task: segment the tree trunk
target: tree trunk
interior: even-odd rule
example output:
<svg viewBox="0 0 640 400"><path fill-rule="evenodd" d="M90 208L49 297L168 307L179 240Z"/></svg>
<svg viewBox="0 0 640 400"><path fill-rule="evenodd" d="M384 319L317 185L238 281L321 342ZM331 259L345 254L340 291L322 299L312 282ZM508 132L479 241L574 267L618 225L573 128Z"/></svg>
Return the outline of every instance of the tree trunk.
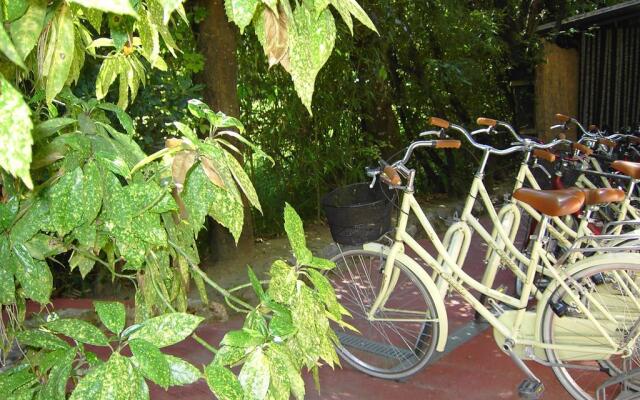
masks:
<svg viewBox="0 0 640 400"><path fill-rule="evenodd" d="M198 47L205 59L204 70L199 79L205 84L204 95L204 101L215 111L221 111L228 115L236 117L240 117L240 109L237 91L237 76L238 68L237 51L238 29L228 21L224 6L224 0L199 0L199 5L205 8L208 16L199 24L198 39ZM250 251L253 247L253 220L250 209L245 202L245 211L244 228L237 247L227 229L216 223L211 222L208 229L210 246L209 251L215 260L223 260L231 258L238 252Z"/></svg>

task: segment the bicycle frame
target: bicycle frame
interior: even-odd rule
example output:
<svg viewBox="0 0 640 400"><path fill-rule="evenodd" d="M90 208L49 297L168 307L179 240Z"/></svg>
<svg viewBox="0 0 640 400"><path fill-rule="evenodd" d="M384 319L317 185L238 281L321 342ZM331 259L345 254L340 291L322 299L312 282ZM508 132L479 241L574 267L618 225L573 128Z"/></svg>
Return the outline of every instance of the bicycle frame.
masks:
<svg viewBox="0 0 640 400"><path fill-rule="evenodd" d="M526 330L524 324L528 299L531 292L536 289L533 283L537 262L545 258L541 240L548 225L548 217L543 217L538 229L538 237L534 242L528 270L524 278L524 284L521 296L517 298L488 287L467 274L460 263L449 252L446 245L441 241L416 200L412 192L405 192L402 200L401 211L393 245L389 248L376 243L365 245L365 249L382 251L387 257L383 272L383 283L374 303L368 313L368 319L375 322L378 310L384 309L386 301L394 289L398 274L394 266L396 259L411 259L405 255L405 246L414 251L418 257L436 272L441 281L437 293L431 293L435 301L441 301L443 306L446 286L450 286L457 292L502 335L515 343L540 349L549 348L578 353L584 352L584 348L575 344L548 344L541 341L540 332L536 329L532 332ZM603 338L603 344L589 347L589 352L603 355L622 354L621 350L602 323L587 309L583 305L581 310L594 325L595 329ZM517 309L513 324L509 326L498 318L467 289L464 285L498 301ZM564 281L570 273L602 263L605 255L585 258L568 270L551 268L550 274L558 285L563 286L580 308L581 302ZM428 237L434 245L441 262L429 254L405 229L410 213L414 213ZM491 236L469 212L463 215L471 227L477 231L491 245ZM408 321L428 322L434 319L421 319L414 315ZM615 321L614 317L605 310L601 310L608 320ZM417 263L410 263L406 266L411 269L420 268ZM443 319L446 327L446 315L437 314L438 319ZM618 257L624 259L630 255L624 254ZM487 191L479 190L482 197ZM536 315L536 320L541 320L541 315ZM460 254L465 253L467 249L461 249ZM541 307L537 314L542 314ZM637 309L640 313L640 302ZM541 295L541 300L547 298Z"/></svg>

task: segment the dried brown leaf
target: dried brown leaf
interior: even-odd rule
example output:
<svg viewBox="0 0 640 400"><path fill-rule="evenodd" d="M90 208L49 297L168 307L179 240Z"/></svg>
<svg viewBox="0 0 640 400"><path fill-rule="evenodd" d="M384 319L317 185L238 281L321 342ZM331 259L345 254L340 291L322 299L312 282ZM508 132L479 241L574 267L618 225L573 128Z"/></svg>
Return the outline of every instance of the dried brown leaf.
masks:
<svg viewBox="0 0 640 400"><path fill-rule="evenodd" d="M268 57L269 67L273 66L279 63L288 71L289 63L288 21L286 13L282 12L278 15L269 9L265 9L263 13L265 34L265 51Z"/></svg>
<svg viewBox="0 0 640 400"><path fill-rule="evenodd" d="M213 184L222 188L225 186L223 181L213 164L207 157L202 157L201 160L204 172Z"/></svg>
<svg viewBox="0 0 640 400"><path fill-rule="evenodd" d="M195 151L182 151L174 156L172 167L172 173L174 182L179 193L183 190L184 182L186 178L187 173L193 165L195 163L197 155Z"/></svg>

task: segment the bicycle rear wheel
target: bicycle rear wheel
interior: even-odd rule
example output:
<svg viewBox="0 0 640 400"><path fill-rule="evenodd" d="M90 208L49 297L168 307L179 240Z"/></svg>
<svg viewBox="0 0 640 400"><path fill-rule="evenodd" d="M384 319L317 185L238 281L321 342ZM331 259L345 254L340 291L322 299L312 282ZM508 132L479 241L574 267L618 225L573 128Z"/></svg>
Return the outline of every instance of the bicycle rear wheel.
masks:
<svg viewBox="0 0 640 400"><path fill-rule="evenodd" d="M604 388L600 387L611 377L640 367L640 353L637 342L633 345L631 355L597 353L596 349L606 343L606 339L578 308L577 303L570 300L567 293L562 287L558 287L553 293L542 314L541 334L543 342L551 344L570 344L580 346L580 351L569 351L550 348L545 350L548 361L556 365L552 367L557 378L565 388L575 399L586 400L597 399L598 389L603 390L607 398L615 398L624 390L637 391L638 385L637 379L626 382L626 387L615 385ZM611 263L592 266L576 273L566 281L575 294L579 294L580 301L597 319L616 343L621 346L629 341L637 332L640 315L640 293L638 289L637 280L640 275L640 262L625 265ZM606 320L602 309L614 316L615 322ZM564 308L565 312L558 312L559 308Z"/></svg>
<svg viewBox="0 0 640 400"><path fill-rule="evenodd" d="M371 376L388 379L402 379L414 374L426 365L435 349L439 328L434 302L421 280L404 265L396 261L393 269L394 283L383 305L372 319L368 319L368 313L379 294L383 279L383 273L386 257L379 253L362 250L351 250L337 255L332 259L337 266L326 274L331 282L342 305L351 313L351 317L346 316L344 320L356 328L358 333L335 326L336 333L340 340L338 351L342 358L355 368Z"/></svg>

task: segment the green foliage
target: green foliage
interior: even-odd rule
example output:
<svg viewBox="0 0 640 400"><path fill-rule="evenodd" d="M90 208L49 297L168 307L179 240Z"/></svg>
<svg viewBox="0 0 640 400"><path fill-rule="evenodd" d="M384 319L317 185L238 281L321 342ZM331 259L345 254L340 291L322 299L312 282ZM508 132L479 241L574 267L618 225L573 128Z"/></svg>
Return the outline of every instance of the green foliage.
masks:
<svg viewBox="0 0 640 400"><path fill-rule="evenodd" d="M346 312L337 302L332 287L325 276L306 264L314 258L306 247L301 219L291 206L285 205L285 227L297 261L295 267L278 260L271 266L269 285L266 292L257 280L253 271L249 268L249 277L260 303L247 315L243 329L228 332L221 341L222 346L212 362L205 370L205 377L212 391L221 398L236 399L288 399L292 396L298 399L304 398L305 388L299 372L304 368L314 371L323 363L333 366L339 362L334 347L338 340L329 324L330 319L342 325L342 317ZM242 365L237 379L226 367ZM329 269L333 263L325 260L317 263Z"/></svg>
<svg viewBox="0 0 640 400"><path fill-rule="evenodd" d="M0 167L22 180L28 188L34 187L29 172L29 166L31 162L31 147L33 143L30 132L32 128L32 124L30 116L31 112L21 95L1 74L0 77L0 148L2 148L2 152L0 152Z"/></svg>
<svg viewBox="0 0 640 400"><path fill-rule="evenodd" d="M161 325L154 319L148 320L146 325L131 325L118 336L106 336L95 326L85 321L73 319L54 319L35 329L21 331L16 337L20 344L31 352L22 362L0 375L0 388L4 395L17 397L30 392L30 398L66 399L69 379L76 385L69 399L149 399L149 393L145 378L165 388L194 382L202 375L193 365L179 358L162 353L154 343L168 343L167 338L182 338L192 333L201 321L200 318L179 313L164 314ZM106 326L111 326L113 331L121 331L120 327L124 325L124 306L119 303L95 302L96 310L101 321ZM85 349L82 344L89 344L110 348L111 352L107 361L101 361ZM67 336L75 342L72 347L57 335ZM120 351L128 346L131 350L132 357L124 356ZM42 379L37 379L33 373L37 369L42 375ZM112 342L118 342L118 348L111 347ZM134 334L141 331L145 333L134 338ZM149 327L162 329L152 331Z"/></svg>
<svg viewBox="0 0 640 400"><path fill-rule="evenodd" d="M206 303L204 281L222 293L235 308L248 313L244 329L226 336L216 361L204 371L212 391L222 398L281 399L305 394L300 374L303 367L316 370L322 361L332 365L337 361L327 315L340 322L320 274L309 279L310 268L331 268L329 263L313 257L305 244L300 218L289 206L286 211L298 264L275 263L271 274L286 277L265 290L253 273L249 278L261 301L254 308L217 286L198 267L199 257L195 240L208 215L227 227L238 240L244 219L244 199L262 213L261 201L244 166L250 156L266 164L274 161L248 138L243 123L183 94L178 106L153 122L153 113L141 106L134 118L125 111L149 83L161 87L181 70L183 78L202 69L203 61L193 50L187 14L180 0L72 0L51 2L42 0L0 0L0 187L0 301L10 317L6 329L3 323L3 348L18 340L26 356L15 366L0 373L0 392L12 398L81 399L148 399L147 379L165 388L193 383L203 375L194 365L159 350L190 337L203 318L185 313L192 278ZM271 13L285 16L283 27L292 34L280 44L288 55L277 60L283 66L290 64L295 87L310 113L316 76L333 51L336 29L328 2L300 3L293 10L288 0L225 1L231 20L242 29L256 23L266 6ZM111 302L95 302L101 328L80 319L62 318L50 313L37 328L24 329L27 299L47 305L53 290L52 262L80 271L83 278L99 267L112 279L120 278L135 282L135 323L127 328L124 305ZM161 148L148 156L136 141L138 125L161 127L157 131L178 136L168 138ZM372 22L354 1L342 1L341 6L374 30ZM85 346L99 346L110 354L104 362ZM304 307L319 313L313 320L293 315ZM237 379L227 366L243 364ZM167 72L159 81L150 71ZM181 85L197 92L188 78ZM265 29L265 38L271 41L272 29ZM155 108L163 107L161 95ZM187 45L181 56L179 44ZM129 346L131 357L122 352Z"/></svg>

